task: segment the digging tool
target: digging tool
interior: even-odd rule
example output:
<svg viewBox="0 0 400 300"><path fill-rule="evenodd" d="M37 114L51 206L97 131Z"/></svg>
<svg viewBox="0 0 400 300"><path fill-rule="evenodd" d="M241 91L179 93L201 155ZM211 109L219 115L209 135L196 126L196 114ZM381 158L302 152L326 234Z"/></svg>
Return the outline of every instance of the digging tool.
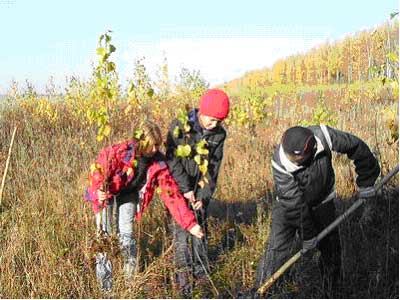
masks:
<svg viewBox="0 0 400 300"><path fill-rule="evenodd" d="M283 265L269 278L263 284L257 291L258 294L263 295L277 280L279 278L307 251L303 249L299 251ZM366 202L366 199L360 198L344 213L340 216L334 221L317 236L317 241L319 242L335 228L340 224L358 208ZM398 165L390 171L374 188L376 192L384 186L394 175L398 173L399 169L399 165Z"/></svg>
<svg viewBox="0 0 400 300"><path fill-rule="evenodd" d="M6 164L2 180L0 191L0 207L1 207L3 191L4 189L5 181L8 170L10 159L12 151L14 141L16 133L17 127L15 126L12 136L9 148L7 160L6 159Z"/></svg>

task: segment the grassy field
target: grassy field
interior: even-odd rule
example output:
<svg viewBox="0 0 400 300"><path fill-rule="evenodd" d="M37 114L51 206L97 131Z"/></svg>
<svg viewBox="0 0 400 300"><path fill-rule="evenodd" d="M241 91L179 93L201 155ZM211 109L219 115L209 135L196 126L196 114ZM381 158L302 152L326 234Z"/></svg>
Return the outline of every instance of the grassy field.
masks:
<svg viewBox="0 0 400 300"><path fill-rule="evenodd" d="M140 225L135 223L135 231L140 244L140 270L131 281L124 280L121 270L121 259L118 255L114 259L115 282L112 296L102 294L95 279L92 243L95 235L94 217L88 204L83 201L82 194L89 166L99 149L109 142L114 142L129 137L133 125L150 112L165 134L170 120L176 116L176 107L183 107L185 101L174 96L155 101L126 113L126 102L122 96L112 108L111 116L112 132L109 140L97 143L95 125L89 125L79 110L84 108L85 90L72 97L60 96L54 101L38 95L13 93L2 100L0 114L0 173L3 174L9 143L14 125L18 129L0 212L0 298L99 298L111 296L118 298L164 298L179 297L173 278L175 273L171 236L168 230L169 219L161 202L156 198ZM194 291L194 297L234 298L252 286L257 262L268 236L273 188L270 162L273 148L286 128L297 123L325 122L343 130L351 132L364 139L377 154L384 175L398 163L398 143L396 139L398 119L398 105L396 91L391 87L382 87L378 84L357 83L353 85L313 87L282 86L274 91L265 88L228 90L234 107L242 107L247 119L234 114L226 126L229 134L224 151L224 157L215 198L210 207L209 248L212 277L219 294L210 286ZM343 266L342 289L338 297L353 298L399 298L399 253L398 182L397 178L384 188L382 195L373 202L369 220L361 219L362 209L340 226ZM318 272L314 267L308 276L299 263L292 271L287 281L277 292L277 297L316 298L324 297ZM343 212L354 201L355 173L352 164L346 157L334 156L339 198L337 202L337 213ZM245 104L265 102L256 116L256 107Z"/></svg>

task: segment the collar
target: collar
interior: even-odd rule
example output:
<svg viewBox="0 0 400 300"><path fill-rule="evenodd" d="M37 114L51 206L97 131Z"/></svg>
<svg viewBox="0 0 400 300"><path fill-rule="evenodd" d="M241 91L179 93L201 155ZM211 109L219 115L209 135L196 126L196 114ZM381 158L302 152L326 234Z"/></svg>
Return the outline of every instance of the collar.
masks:
<svg viewBox="0 0 400 300"><path fill-rule="evenodd" d="M198 109L194 109L190 111L188 115L189 119L189 123L191 123L192 128L197 132L198 132L201 134L203 134L203 130L204 130L201 126L199 122L198 115Z"/></svg>
<svg viewBox="0 0 400 300"><path fill-rule="evenodd" d="M279 150L279 155L280 161L283 166L289 173L293 173L306 167L303 166L299 166L290 161L288 157L286 155L283 149L282 145L280 145ZM314 156L314 158L320 153L325 150L321 141L318 137L314 135L315 138L317 142L317 150Z"/></svg>
<svg viewBox="0 0 400 300"><path fill-rule="evenodd" d="M286 170L287 171L290 173L293 173L299 170L304 168L303 166L299 166L290 161L288 157L286 155L283 149L283 147L284 146L280 145L279 150L279 156L281 163Z"/></svg>

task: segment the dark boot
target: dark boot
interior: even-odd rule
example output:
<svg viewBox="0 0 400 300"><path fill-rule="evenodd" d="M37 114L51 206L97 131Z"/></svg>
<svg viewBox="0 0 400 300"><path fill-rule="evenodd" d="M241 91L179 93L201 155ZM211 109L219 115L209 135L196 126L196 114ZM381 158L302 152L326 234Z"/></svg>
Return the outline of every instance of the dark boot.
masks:
<svg viewBox="0 0 400 300"><path fill-rule="evenodd" d="M189 272L185 271L178 271L176 275L176 280L178 284L179 288L179 293L181 298L186 299L191 299L192 297L192 285L190 281L190 276Z"/></svg>

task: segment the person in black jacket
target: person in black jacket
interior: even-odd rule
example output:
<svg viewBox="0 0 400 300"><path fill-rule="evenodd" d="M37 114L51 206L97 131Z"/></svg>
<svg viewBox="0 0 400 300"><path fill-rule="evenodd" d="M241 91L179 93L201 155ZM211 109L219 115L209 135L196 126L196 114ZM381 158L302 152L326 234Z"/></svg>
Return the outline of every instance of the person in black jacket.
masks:
<svg viewBox="0 0 400 300"><path fill-rule="evenodd" d="M209 89L201 96L199 109L194 109L184 116L173 121L170 127L167 138L167 157L169 167L182 193L196 213L198 222L207 231L207 207L216 187L218 174L223 156L223 150L226 132L221 123L227 116L229 112L229 99L226 93L218 89ZM191 290L189 275L191 270L198 282L204 281L208 266L206 238L200 239L192 236L192 248L188 248L188 234L173 223L172 228L175 246L175 260L178 268L177 280L183 295L190 296ZM191 153L186 155L179 154L179 147L190 145Z"/></svg>
<svg viewBox="0 0 400 300"><path fill-rule="evenodd" d="M317 244L316 235L335 220L335 208L333 200L335 196L335 176L332 164L332 151L347 155L354 162L357 175L356 183L360 191L371 196L374 192L373 186L380 172L380 168L377 160L367 145L360 139L352 134L334 129L324 125L306 127L297 126L290 128L283 134L281 143L273 154L272 165L276 196L272 211L272 219L267 247L259 262L256 274L256 289L281 266L286 262L290 255L291 246L297 232L303 242L303 251L306 252L316 247L320 250L321 254L319 263L325 291L331 291L337 284L340 276L341 260L341 252L339 234L337 229L333 231Z"/></svg>

